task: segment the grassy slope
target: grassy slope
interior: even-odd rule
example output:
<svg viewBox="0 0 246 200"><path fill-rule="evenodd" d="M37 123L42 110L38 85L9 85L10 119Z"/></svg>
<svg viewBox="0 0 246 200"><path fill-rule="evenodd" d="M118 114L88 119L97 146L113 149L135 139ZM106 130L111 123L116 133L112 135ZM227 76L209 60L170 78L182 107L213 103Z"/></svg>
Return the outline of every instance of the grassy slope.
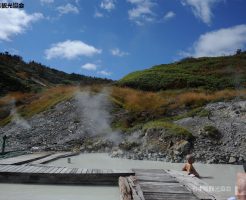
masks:
<svg viewBox="0 0 246 200"><path fill-rule="evenodd" d="M170 64L160 65L141 71L134 72L129 74L117 82L121 86L126 86L138 89L144 90L155 91L171 89L198 88L213 90L220 90L226 88L234 88L240 86L246 87L246 51L240 55L229 56L225 57L194 58L185 59L182 61Z"/></svg>
<svg viewBox="0 0 246 200"><path fill-rule="evenodd" d="M162 127L168 129L177 134L189 134L185 129L174 124L173 121L187 117L194 116L208 116L208 111L204 110L203 106L211 102L222 101L227 101L235 98L240 99L246 99L246 69L246 51L240 55L210 58L188 58L176 63L155 66L149 69L135 72L129 74L117 82L118 86L124 86L113 89L112 95L114 102L130 112L130 118L118 120L113 126L127 130L135 130L135 126L143 129L150 128L157 128Z"/></svg>
<svg viewBox="0 0 246 200"><path fill-rule="evenodd" d="M39 91L44 88L59 85L81 84L83 85L87 84L108 83L112 81L110 80L104 79L75 74L70 74L47 67L39 63L33 61L28 63L23 61L21 57L15 55L11 55L4 53L0 53L0 97L10 92L16 91L21 92L35 92Z"/></svg>

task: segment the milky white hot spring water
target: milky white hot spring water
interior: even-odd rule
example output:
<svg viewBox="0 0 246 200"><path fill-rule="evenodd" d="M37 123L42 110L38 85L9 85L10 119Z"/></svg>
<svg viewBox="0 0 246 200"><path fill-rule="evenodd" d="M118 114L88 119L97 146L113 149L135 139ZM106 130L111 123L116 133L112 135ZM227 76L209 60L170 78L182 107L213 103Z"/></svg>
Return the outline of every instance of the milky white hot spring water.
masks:
<svg viewBox="0 0 246 200"><path fill-rule="evenodd" d="M72 200L98 200L96 199L105 200L115 200L119 199L119 192L118 187L87 186L77 186L55 185L12 184L0 184L0 200ZM60 159L49 163L47 165L61 166L100 169L129 169L134 168L157 169L169 169L180 170L184 164L180 163L170 163L155 161L145 161L110 158L107 154L101 153L94 153L92 154L81 154L77 156L71 157L71 163L67 162L67 158ZM234 195L235 179L237 172L243 172L243 167L235 165L225 165L205 164L195 163L195 167L202 177L207 177L202 179L211 186L211 189L223 190L224 187L227 191L222 194L227 197Z"/></svg>

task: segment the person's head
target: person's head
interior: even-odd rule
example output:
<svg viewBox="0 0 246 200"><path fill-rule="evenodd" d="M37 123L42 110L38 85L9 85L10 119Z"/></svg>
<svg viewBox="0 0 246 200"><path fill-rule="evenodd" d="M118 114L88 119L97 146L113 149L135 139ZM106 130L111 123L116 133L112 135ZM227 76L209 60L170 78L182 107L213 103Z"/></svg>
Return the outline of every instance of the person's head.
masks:
<svg viewBox="0 0 246 200"><path fill-rule="evenodd" d="M238 173L237 176L237 186L236 195L239 200L246 200L246 173Z"/></svg>
<svg viewBox="0 0 246 200"><path fill-rule="evenodd" d="M194 159L193 155L190 154L186 156L186 159L189 164L190 164L194 163Z"/></svg>

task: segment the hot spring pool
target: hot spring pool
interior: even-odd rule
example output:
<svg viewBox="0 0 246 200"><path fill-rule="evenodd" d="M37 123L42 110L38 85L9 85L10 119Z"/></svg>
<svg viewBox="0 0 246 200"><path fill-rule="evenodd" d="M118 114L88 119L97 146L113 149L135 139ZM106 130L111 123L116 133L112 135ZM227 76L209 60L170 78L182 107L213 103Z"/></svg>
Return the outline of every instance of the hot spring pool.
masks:
<svg viewBox="0 0 246 200"><path fill-rule="evenodd" d="M55 185L45 185L23 184L0 184L0 200L83 200L115 200L119 199L119 191L118 187L89 186L77 186ZM60 159L49 163L46 165L62 166L71 167L103 169L128 169L135 168L169 169L180 170L184 164L180 163L169 163L157 161L146 161L132 160L113 158L104 153L94 153L92 154L80 154L80 155L71 157L71 163L67 163L67 158ZM196 163L194 166L203 178L203 180L213 187L226 187L232 189L222 193L226 197L233 196L234 194L236 172L243 172L243 167L235 165L226 165L204 164Z"/></svg>

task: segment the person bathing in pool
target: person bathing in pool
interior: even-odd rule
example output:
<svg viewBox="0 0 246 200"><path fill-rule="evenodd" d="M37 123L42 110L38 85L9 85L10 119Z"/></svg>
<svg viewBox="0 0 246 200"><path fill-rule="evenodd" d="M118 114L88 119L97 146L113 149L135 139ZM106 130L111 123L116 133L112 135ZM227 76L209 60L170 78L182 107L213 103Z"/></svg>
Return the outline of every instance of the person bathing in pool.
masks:
<svg viewBox="0 0 246 200"><path fill-rule="evenodd" d="M187 161L182 169L182 171L184 171L188 172L188 175L194 175L196 177L200 178L200 176L193 166L194 160L193 156L190 154L186 156Z"/></svg>

